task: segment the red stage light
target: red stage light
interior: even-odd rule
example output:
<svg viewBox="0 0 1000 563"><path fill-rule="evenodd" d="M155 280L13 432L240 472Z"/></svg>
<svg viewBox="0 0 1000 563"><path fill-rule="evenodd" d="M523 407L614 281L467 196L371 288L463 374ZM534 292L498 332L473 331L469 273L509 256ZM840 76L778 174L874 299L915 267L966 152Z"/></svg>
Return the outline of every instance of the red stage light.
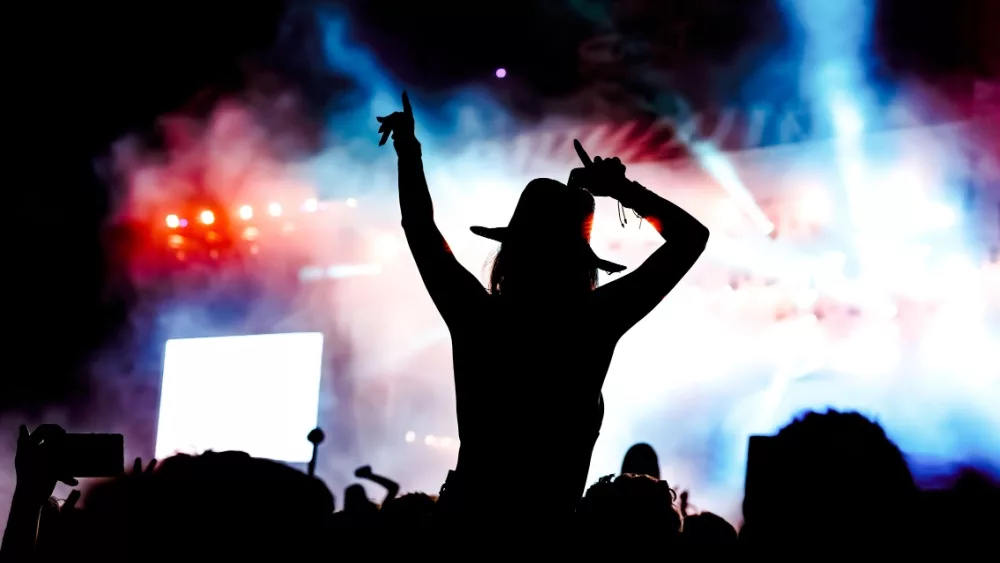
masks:
<svg viewBox="0 0 1000 563"><path fill-rule="evenodd" d="M201 212L200 217L201 222L207 225L212 225L215 221L215 217L213 212L209 210L205 210Z"/></svg>
<svg viewBox="0 0 1000 563"><path fill-rule="evenodd" d="M166 223L167 227L172 229L177 228L180 224L180 218L176 215L172 214L167 216L166 217Z"/></svg>

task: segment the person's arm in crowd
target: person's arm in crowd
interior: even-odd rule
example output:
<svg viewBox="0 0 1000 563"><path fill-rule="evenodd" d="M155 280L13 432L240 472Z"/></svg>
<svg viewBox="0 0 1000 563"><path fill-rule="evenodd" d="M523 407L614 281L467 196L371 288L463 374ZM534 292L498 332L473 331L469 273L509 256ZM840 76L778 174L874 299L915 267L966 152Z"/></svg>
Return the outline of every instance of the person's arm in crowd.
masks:
<svg viewBox="0 0 1000 563"><path fill-rule="evenodd" d="M357 477L371 481L381 486L386 489L386 494L380 504L383 505L393 499L398 495L400 488L399 484L387 477L373 473L370 466L362 466L357 469L355 473Z"/></svg>
<svg viewBox="0 0 1000 563"><path fill-rule="evenodd" d="M21 563L30 560L33 555L41 511L44 504L48 502L58 480L72 486L79 484L73 477L58 475L58 468L54 467L53 443L66 432L56 425L42 425L30 434L23 424L19 429L15 459L16 483L3 540L0 544L0 563Z"/></svg>
<svg viewBox="0 0 1000 563"><path fill-rule="evenodd" d="M0 563L17 563L29 561L33 553L38 526L41 505L22 492L15 491L12 500L2 543L0 547Z"/></svg>

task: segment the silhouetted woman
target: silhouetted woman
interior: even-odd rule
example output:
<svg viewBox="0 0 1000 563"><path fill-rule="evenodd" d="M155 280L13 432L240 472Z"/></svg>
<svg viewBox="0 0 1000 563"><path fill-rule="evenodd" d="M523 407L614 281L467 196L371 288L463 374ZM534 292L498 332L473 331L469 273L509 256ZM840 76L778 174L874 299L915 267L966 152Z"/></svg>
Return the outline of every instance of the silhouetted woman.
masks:
<svg viewBox="0 0 1000 563"><path fill-rule="evenodd" d="M601 389L618 340L661 301L694 264L704 250L709 234L708 229L680 208L624 177L625 167L616 159L591 161L577 144L584 167L573 170L569 185L550 179L534 179L525 188L507 228L472 227L473 233L501 242L487 288L457 261L435 223L409 101L403 93L403 110L379 119L383 145L391 133L398 158L398 181L403 230L424 284L451 333L460 449L456 469L450 472L438 502L443 512L465 516L499 516L497 510L521 522L571 515L585 488L590 460L603 415ZM611 196L649 221L669 242L658 249L634 273L597 288L597 269L615 273L626 268L597 257L588 243L596 196Z"/></svg>

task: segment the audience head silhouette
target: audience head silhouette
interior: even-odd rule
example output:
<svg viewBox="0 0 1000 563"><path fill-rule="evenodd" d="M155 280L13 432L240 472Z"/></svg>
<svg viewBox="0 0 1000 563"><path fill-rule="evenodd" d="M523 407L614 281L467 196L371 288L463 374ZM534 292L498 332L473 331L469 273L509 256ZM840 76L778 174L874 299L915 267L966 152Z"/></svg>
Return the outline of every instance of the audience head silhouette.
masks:
<svg viewBox="0 0 1000 563"><path fill-rule="evenodd" d="M702 513L689 516L684 519L683 530L683 535L685 543L701 546L735 546L738 542L738 536L735 528L720 516L710 512L702 512Z"/></svg>
<svg viewBox="0 0 1000 563"><path fill-rule="evenodd" d="M745 505L746 524L752 531L753 542L772 543L778 538L797 537L817 545L856 543L891 543L907 529L916 488L903 455L878 424L854 412L843 413L831 410L824 414L810 413L784 427L774 439L774 450L767 468L754 468L767 474L768 490L756 491L751 507L750 490Z"/></svg>
<svg viewBox="0 0 1000 563"><path fill-rule="evenodd" d="M354 513L366 513L373 512L378 510L378 506L368 498L367 494L363 486L359 484L352 484L345 489L344 502L344 511Z"/></svg>
<svg viewBox="0 0 1000 563"><path fill-rule="evenodd" d="M667 482L645 475L624 474L617 477L610 475L602 478L588 489L579 510L584 523L601 527L643 529L657 531L657 540L669 540L679 537L682 519L674 506L676 495Z"/></svg>
<svg viewBox="0 0 1000 563"><path fill-rule="evenodd" d="M209 452L197 456L179 455L163 460L151 475L128 475L97 486L86 496L85 507L92 524L91 533L104 532L88 541L95 547L124 544L135 559L155 545L158 556L187 556L194 545L200 555L223 557L250 557L264 553L285 553L306 554L319 547L315 543L333 510L333 496L322 482L281 463L252 457L242 452Z"/></svg>
<svg viewBox="0 0 1000 563"><path fill-rule="evenodd" d="M621 474L629 474L646 475L658 479L660 478L660 472L658 456L652 446L646 443L637 443L630 447L624 458L621 470Z"/></svg>
<svg viewBox="0 0 1000 563"><path fill-rule="evenodd" d="M577 295L594 289L597 284L597 271L620 272L625 267L597 257L590 245L590 236L595 206L594 196L583 189L572 187L551 179L535 179L526 186L507 227L488 228L475 226L471 228L473 233L500 242L501 247L493 261L490 277L490 290L494 295L525 296Z"/></svg>

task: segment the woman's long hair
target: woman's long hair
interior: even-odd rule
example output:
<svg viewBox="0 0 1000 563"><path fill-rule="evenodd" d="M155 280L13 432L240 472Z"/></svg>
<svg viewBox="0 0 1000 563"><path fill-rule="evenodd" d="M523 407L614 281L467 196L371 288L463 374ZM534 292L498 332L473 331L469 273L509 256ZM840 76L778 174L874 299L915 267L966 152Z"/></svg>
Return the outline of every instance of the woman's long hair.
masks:
<svg viewBox="0 0 1000 563"><path fill-rule="evenodd" d="M536 260L543 259L539 256L540 250L533 249L527 250L509 242L503 244L493 256L490 264L489 291L492 295L502 296L505 284L509 287L512 280L517 284L522 284L520 278L530 276L532 259ZM584 262L582 253L566 252L556 252L551 260L558 261L557 268L563 272L565 276L560 276L560 282L566 286L567 292L575 288L593 290L598 286L598 269ZM528 254L533 255L526 261L517 260L522 256L528 259Z"/></svg>

